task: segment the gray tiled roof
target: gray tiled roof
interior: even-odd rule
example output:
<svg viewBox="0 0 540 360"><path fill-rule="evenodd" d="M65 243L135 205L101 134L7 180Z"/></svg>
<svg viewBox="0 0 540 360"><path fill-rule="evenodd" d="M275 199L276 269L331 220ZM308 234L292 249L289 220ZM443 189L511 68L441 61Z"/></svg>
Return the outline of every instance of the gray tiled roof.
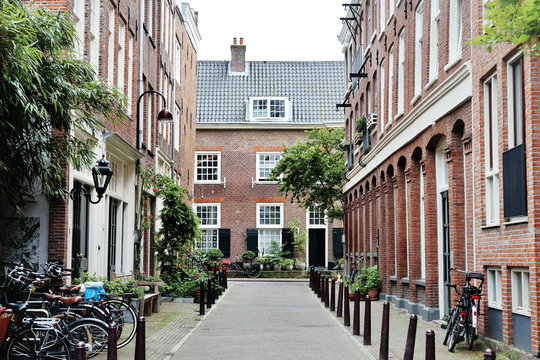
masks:
<svg viewBox="0 0 540 360"><path fill-rule="evenodd" d="M197 69L197 123L231 123L250 122L246 118L246 105L249 98L255 96L265 96L288 97L291 102L291 119L289 123L320 124L326 122L343 121L343 111L336 111L336 104L342 102L344 91L344 62L336 61L257 61L248 62L248 69L247 75L229 75L229 61L199 61Z"/></svg>

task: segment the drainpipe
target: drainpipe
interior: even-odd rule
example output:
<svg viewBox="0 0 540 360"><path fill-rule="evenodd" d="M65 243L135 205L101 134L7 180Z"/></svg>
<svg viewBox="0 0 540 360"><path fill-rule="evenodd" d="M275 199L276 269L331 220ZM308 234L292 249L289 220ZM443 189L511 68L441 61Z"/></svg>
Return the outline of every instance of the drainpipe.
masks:
<svg viewBox="0 0 540 360"><path fill-rule="evenodd" d="M173 80L172 103L169 108L173 114L175 113L176 99L175 100L176 90L176 75L175 71L176 55L176 13L177 3L175 0L173 7L173 29L172 33L173 37L172 48L172 76ZM174 182L175 180L175 143L174 145L175 138L175 121L174 116L171 122L171 177Z"/></svg>

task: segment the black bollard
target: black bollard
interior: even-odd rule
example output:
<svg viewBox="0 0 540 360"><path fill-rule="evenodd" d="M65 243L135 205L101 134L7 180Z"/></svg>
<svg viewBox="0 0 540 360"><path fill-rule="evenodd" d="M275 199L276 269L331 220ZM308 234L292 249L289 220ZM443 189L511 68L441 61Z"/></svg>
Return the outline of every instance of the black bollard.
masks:
<svg viewBox="0 0 540 360"><path fill-rule="evenodd" d="M79 341L75 347L75 360L86 360L86 347L84 343L85 342Z"/></svg>
<svg viewBox="0 0 540 360"><path fill-rule="evenodd" d="M218 283L216 278L215 275L212 279L212 280L216 280L216 288L213 288L211 292L212 293L211 300L211 304L214 305L219 295L218 293L217 284L220 284Z"/></svg>
<svg viewBox="0 0 540 360"><path fill-rule="evenodd" d="M338 317L342 317L343 303L343 282L340 281L339 283L338 292L338 301L336 315Z"/></svg>
<svg viewBox="0 0 540 360"><path fill-rule="evenodd" d="M107 360L116 360L117 358L117 327L116 323L113 322L109 324L108 329L108 341L107 356Z"/></svg>
<svg viewBox="0 0 540 360"><path fill-rule="evenodd" d="M325 291L326 293L325 284L325 276L321 276L321 282L320 280L321 286L321 291L320 296L321 302L324 302L325 300Z"/></svg>
<svg viewBox="0 0 540 360"><path fill-rule="evenodd" d="M360 296L359 289L355 289L354 303L353 324L353 335L360 335Z"/></svg>
<svg viewBox="0 0 540 360"><path fill-rule="evenodd" d="M207 292L206 305L208 309L210 309L212 304L211 299L212 293L211 288L212 290L211 282L211 278L209 278L207 282L207 289L206 294Z"/></svg>
<svg viewBox="0 0 540 360"><path fill-rule="evenodd" d="M379 360L388 360L389 344L389 304L386 300L383 304L382 324L381 327L381 338L380 347Z"/></svg>
<svg viewBox="0 0 540 360"><path fill-rule="evenodd" d="M220 272L222 271L218 272L218 278L217 276L218 282L217 282L221 287L222 285L222 272ZM215 296L217 297L220 295Z"/></svg>
<svg viewBox="0 0 540 360"><path fill-rule="evenodd" d="M414 314L410 316L410 318L409 327L407 337L404 356L403 360L413 360L414 354L415 339L416 335L417 323L417 316Z"/></svg>
<svg viewBox="0 0 540 360"><path fill-rule="evenodd" d="M329 303L329 297L330 293L329 284L329 276L325 277L325 307L328 308L330 304Z"/></svg>
<svg viewBox="0 0 540 360"><path fill-rule="evenodd" d="M313 269L314 268L310 267L309 274L309 286L312 291L314 289L313 284L313 280L314 274Z"/></svg>
<svg viewBox="0 0 540 360"><path fill-rule="evenodd" d="M369 295L365 295L365 307L364 328L364 335L363 344L366 345L371 345L371 300Z"/></svg>
<svg viewBox="0 0 540 360"><path fill-rule="evenodd" d="M204 281L201 281L200 284L200 304L199 315L205 315L205 310L204 291Z"/></svg>
<svg viewBox="0 0 540 360"><path fill-rule="evenodd" d="M496 358L496 354L495 350L488 348L484 353L484 360L495 360Z"/></svg>
<svg viewBox="0 0 540 360"><path fill-rule="evenodd" d="M430 329L429 328L426 332L426 353L425 360L435 360L435 334L434 330Z"/></svg>
<svg viewBox="0 0 540 360"><path fill-rule="evenodd" d="M332 278L331 285L330 310L331 311L335 311L335 278Z"/></svg>
<svg viewBox="0 0 540 360"><path fill-rule="evenodd" d="M348 296L349 292L349 288L347 284L344 289L344 296L343 294L344 300L344 317L343 315L344 321L344 326L350 326L350 302Z"/></svg>
<svg viewBox="0 0 540 360"><path fill-rule="evenodd" d="M136 346L135 344L135 360L146 360L145 327L145 321L144 317L141 316L137 321Z"/></svg>
<svg viewBox="0 0 540 360"><path fill-rule="evenodd" d="M226 289L228 288L227 279L227 269L225 266L223 269L223 288Z"/></svg>

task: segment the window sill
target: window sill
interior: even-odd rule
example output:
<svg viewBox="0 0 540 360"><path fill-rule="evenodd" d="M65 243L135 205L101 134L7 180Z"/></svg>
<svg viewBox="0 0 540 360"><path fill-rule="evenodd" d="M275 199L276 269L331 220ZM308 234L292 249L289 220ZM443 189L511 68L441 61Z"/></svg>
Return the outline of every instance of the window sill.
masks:
<svg viewBox="0 0 540 360"><path fill-rule="evenodd" d="M414 283L416 286L426 287L426 284L425 279L418 279L420 280L415 280Z"/></svg>
<svg viewBox="0 0 540 360"><path fill-rule="evenodd" d="M528 216L518 216L520 217L506 218L504 220L504 225L507 226L515 225L519 224L528 223Z"/></svg>
<svg viewBox="0 0 540 360"><path fill-rule="evenodd" d="M419 98L420 100L421 94L416 94L411 101L410 104L412 107L418 100Z"/></svg>
<svg viewBox="0 0 540 360"><path fill-rule="evenodd" d="M432 79L425 85L424 89L427 90L438 80L438 77L436 77Z"/></svg>
<svg viewBox="0 0 540 360"><path fill-rule="evenodd" d="M370 42L370 43L374 43L375 40L377 36L377 31L375 31L372 36Z"/></svg>
<svg viewBox="0 0 540 360"><path fill-rule="evenodd" d="M458 56L447 64L444 68L444 71L447 72L462 60L462 55L460 54L458 54Z"/></svg>
<svg viewBox="0 0 540 360"><path fill-rule="evenodd" d="M500 305L492 304L488 304L488 308L497 310L502 311L502 306Z"/></svg>
<svg viewBox="0 0 540 360"><path fill-rule="evenodd" d="M389 277L389 280L392 282L397 282L397 276L393 275Z"/></svg>
<svg viewBox="0 0 540 360"><path fill-rule="evenodd" d="M531 317L531 314L529 310L529 312L520 310L518 309L513 309L513 314L515 314L527 317Z"/></svg>
<svg viewBox="0 0 540 360"><path fill-rule="evenodd" d="M399 7L402 1L403 0L398 0L398 1L395 6L397 9Z"/></svg>
<svg viewBox="0 0 540 360"><path fill-rule="evenodd" d="M389 13L389 17L386 23L387 26L390 25L390 24L392 21L394 17L394 14L393 11L390 15ZM391 12L394 9L390 9Z"/></svg>
<svg viewBox="0 0 540 360"><path fill-rule="evenodd" d="M211 185L221 185L224 183L220 182L212 182L206 181L208 182L202 181L194 181L194 184L198 184Z"/></svg>
<svg viewBox="0 0 540 360"><path fill-rule="evenodd" d="M404 277L400 279L400 282L403 283L410 284L410 280L409 277Z"/></svg>
<svg viewBox="0 0 540 360"><path fill-rule="evenodd" d="M380 33L377 40L380 41L381 41L382 38L385 33L385 29L382 29L380 32Z"/></svg>
<svg viewBox="0 0 540 360"><path fill-rule="evenodd" d="M386 125L384 128L385 131L389 131L387 130L392 126L392 122L391 122L387 124Z"/></svg>
<svg viewBox="0 0 540 360"><path fill-rule="evenodd" d="M496 224L482 225L481 228L482 230L487 229L500 228L500 223L498 223Z"/></svg>
<svg viewBox="0 0 540 360"><path fill-rule="evenodd" d="M257 184L266 185L264 184L274 185L280 183L277 181L270 181L258 180L254 183Z"/></svg>

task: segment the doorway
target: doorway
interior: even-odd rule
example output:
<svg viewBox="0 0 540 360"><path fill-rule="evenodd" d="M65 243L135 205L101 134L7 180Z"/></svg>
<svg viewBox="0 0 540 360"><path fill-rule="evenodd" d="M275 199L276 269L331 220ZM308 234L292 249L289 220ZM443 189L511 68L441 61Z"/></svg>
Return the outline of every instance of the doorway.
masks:
<svg viewBox="0 0 540 360"><path fill-rule="evenodd" d="M451 254L450 246L449 217L449 210L448 191L441 192L441 210L442 208L441 217L442 232L443 250L443 279L445 283L450 283ZM448 287L444 285L444 318L448 317L450 313L451 303L451 294Z"/></svg>
<svg viewBox="0 0 540 360"><path fill-rule="evenodd" d="M109 280L112 280L113 275L116 271L116 260L117 238L117 224L118 204L116 200L111 199L109 209L109 223L108 246L108 266L107 271Z"/></svg>
<svg viewBox="0 0 540 360"><path fill-rule="evenodd" d="M72 243L71 266L73 270L72 277L80 277L83 273L88 271L88 234L89 212L89 199L84 193L80 192L80 196L73 196L73 222ZM89 187L82 184L82 183L75 181L74 188L84 188L89 194L90 192Z"/></svg>
<svg viewBox="0 0 540 360"><path fill-rule="evenodd" d="M325 237L326 231L325 229L309 229L308 235L309 237L309 266L325 267L325 245L326 241Z"/></svg>

